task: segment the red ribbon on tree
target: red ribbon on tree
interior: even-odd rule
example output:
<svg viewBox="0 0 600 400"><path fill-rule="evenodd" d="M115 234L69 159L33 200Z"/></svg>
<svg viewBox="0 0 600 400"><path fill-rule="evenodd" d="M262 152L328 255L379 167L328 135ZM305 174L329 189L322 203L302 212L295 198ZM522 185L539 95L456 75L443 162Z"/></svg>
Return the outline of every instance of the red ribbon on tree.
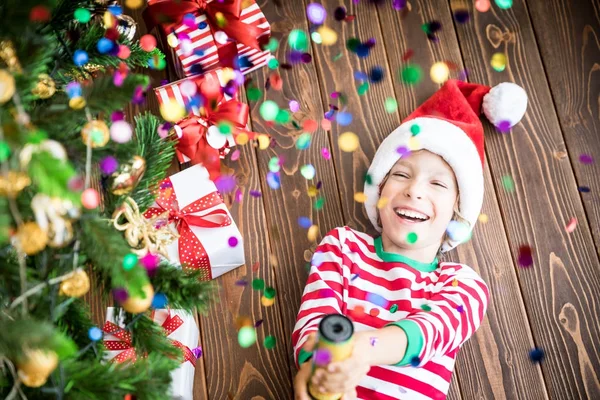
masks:
<svg viewBox="0 0 600 400"><path fill-rule="evenodd" d="M104 340L103 343L107 350L114 351L122 350L118 355L111 359L111 362L121 363L130 360L135 363L136 357L135 349L132 345L131 336L130 332L109 321L106 321L103 327L103 331L108 334L110 334L118 338L120 340Z"/></svg>
<svg viewBox="0 0 600 400"><path fill-rule="evenodd" d="M223 94L216 99L211 100L217 104L214 109L208 106L202 108L203 111L201 116L191 115L176 124L181 131L181 136L176 147L180 162L183 162L182 154L190 159L192 164L202 164L208 171L212 180L216 179L220 174L220 149L213 148L209 143L207 139L208 131L211 126L215 126L220 122L227 122L231 124L234 136L244 132L251 139L255 138L255 133L246 129L247 125L249 112L249 106L234 99L224 101Z"/></svg>
<svg viewBox="0 0 600 400"><path fill-rule="evenodd" d="M212 275L210 263L206 250L191 228L193 226L208 228L217 228L230 225L232 222L226 210L218 209L199 215L197 213L202 212L223 203L222 199L217 191L208 194L180 209L175 191L170 179L166 178L160 185L156 202L159 207L151 207L143 214L147 219L168 211L168 223L175 223L180 236L178 240L178 251L181 264L184 269L199 269L203 271L203 278L212 279Z"/></svg>
<svg viewBox="0 0 600 400"><path fill-rule="evenodd" d="M260 45L257 37L262 33L259 27L244 23L240 20L242 8L242 0L214 0L210 2L203 0L151 0L143 14L147 29L151 31L154 26L159 25L167 35L176 29L182 22L184 16L189 13L196 15L203 12L206 16L208 24L213 35L218 31L223 31L234 41L217 46L220 60L223 66L233 67L233 58L237 55L237 46L236 42L260 50Z"/></svg>
<svg viewBox="0 0 600 400"><path fill-rule="evenodd" d="M164 330L167 337L176 330L183 325L184 322L180 316L176 315L171 315L170 311L167 317L161 326ZM189 361L194 367L196 364L196 358L195 356L189 347L178 341L173 339L170 339L175 347L177 347L181 349L183 353L184 359L182 363ZM154 310L152 313L152 319L154 319Z"/></svg>

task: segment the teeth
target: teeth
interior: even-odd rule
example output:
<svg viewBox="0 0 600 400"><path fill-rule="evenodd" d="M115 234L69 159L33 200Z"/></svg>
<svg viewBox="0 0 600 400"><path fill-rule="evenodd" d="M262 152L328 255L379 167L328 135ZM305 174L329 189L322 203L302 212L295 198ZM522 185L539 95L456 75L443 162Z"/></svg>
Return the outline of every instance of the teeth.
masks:
<svg viewBox="0 0 600 400"><path fill-rule="evenodd" d="M427 220L429 218L425 215L411 210L400 209L396 209L395 211L397 215L401 215L419 219L423 220Z"/></svg>

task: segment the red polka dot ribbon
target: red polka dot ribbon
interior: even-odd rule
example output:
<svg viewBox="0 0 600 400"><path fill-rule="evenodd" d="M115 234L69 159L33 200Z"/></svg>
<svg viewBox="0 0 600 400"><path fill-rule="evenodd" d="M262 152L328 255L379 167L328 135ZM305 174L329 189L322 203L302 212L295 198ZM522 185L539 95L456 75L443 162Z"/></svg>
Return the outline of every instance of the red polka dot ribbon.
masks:
<svg viewBox="0 0 600 400"><path fill-rule="evenodd" d="M116 363L122 363L129 360L134 363L136 359L136 353L131 341L131 333L110 321L106 321L103 327L104 332L118 338L120 340L104 340L103 343L107 350L114 351L121 351L118 355L111 359L111 362Z"/></svg>
<svg viewBox="0 0 600 400"><path fill-rule="evenodd" d="M218 228L231 225L232 221L227 211L222 209L216 209L209 212L203 212L224 202L217 191L208 194L180 209L171 180L167 178L160 184L156 202L159 206L150 208L143 214L148 219L164 213L168 210L168 223L174 223L180 235L178 245L179 257L183 269L202 269L202 280L212 280L211 265L206 250L198 238L191 230L191 226L207 228Z"/></svg>
<svg viewBox="0 0 600 400"><path fill-rule="evenodd" d="M184 324L184 322L180 316L176 315L173 315L169 314L165 320L162 324L162 327L164 330L167 337ZM189 361L194 367L196 364L196 357L193 353L189 347L176 340L170 339L175 347L177 347L181 349L183 353L184 359L182 363ZM154 310L152 313L152 319L154 319Z"/></svg>

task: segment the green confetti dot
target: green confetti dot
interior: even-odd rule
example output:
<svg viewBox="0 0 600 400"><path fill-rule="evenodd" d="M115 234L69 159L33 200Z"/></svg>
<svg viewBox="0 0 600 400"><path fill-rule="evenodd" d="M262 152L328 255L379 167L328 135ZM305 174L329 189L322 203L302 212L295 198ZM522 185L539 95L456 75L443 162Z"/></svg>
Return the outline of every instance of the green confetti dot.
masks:
<svg viewBox="0 0 600 400"><path fill-rule="evenodd" d="M225 134L225 135L233 133L232 132L232 126L230 122L226 121L220 121L217 126L221 134Z"/></svg>
<svg viewBox="0 0 600 400"><path fill-rule="evenodd" d="M279 43L277 39L273 37L272 36L266 45L265 43L264 50L269 50L270 52L274 52L277 50L278 46Z"/></svg>
<svg viewBox="0 0 600 400"><path fill-rule="evenodd" d="M264 280L259 278L255 278L252 282L252 286L254 290L262 290L265 288L265 284Z"/></svg>
<svg viewBox="0 0 600 400"><path fill-rule="evenodd" d="M391 113L392 113L396 112L398 105L396 99L395 99L391 97L387 97L385 101L385 106L386 112Z"/></svg>
<svg viewBox="0 0 600 400"><path fill-rule="evenodd" d="M293 50L301 51L305 51L308 47L308 39L306 34L303 30L295 29L290 32L288 39L288 43Z"/></svg>
<svg viewBox="0 0 600 400"><path fill-rule="evenodd" d="M314 209L316 210L320 210L323 209L325 200L322 196L315 201Z"/></svg>
<svg viewBox="0 0 600 400"><path fill-rule="evenodd" d="M3 141L1 141L0 144L0 162L4 162L5 161L9 158L11 151L9 146L7 142Z"/></svg>
<svg viewBox="0 0 600 400"><path fill-rule="evenodd" d="M277 114L276 119L275 117L275 122L279 124L285 124L289 122L290 122L292 116L290 111L284 109L280 109Z"/></svg>
<svg viewBox="0 0 600 400"><path fill-rule="evenodd" d="M79 8L75 10L74 14L74 18L79 22L83 24L84 24L90 21L91 17L91 12L88 10L83 8Z"/></svg>
<svg viewBox="0 0 600 400"><path fill-rule="evenodd" d="M274 173L279 172L280 168L280 162L278 157L272 157L269 161L268 167L269 165L269 171Z"/></svg>
<svg viewBox="0 0 600 400"><path fill-rule="evenodd" d="M262 118L266 121L271 121L275 120L279 112L279 106L274 101L270 100L265 100L261 105L259 111Z"/></svg>
<svg viewBox="0 0 600 400"><path fill-rule="evenodd" d="M271 287L267 287L265 290L264 295L266 298L271 299L275 298L276 294L276 290L275 289Z"/></svg>
<svg viewBox="0 0 600 400"><path fill-rule="evenodd" d="M514 192L515 188L514 182L513 178L509 175L504 175L502 178L502 183L505 190L510 193Z"/></svg>
<svg viewBox="0 0 600 400"><path fill-rule="evenodd" d="M372 184L372 176L371 178L370 174L366 173L364 178L364 182L368 184Z"/></svg>
<svg viewBox="0 0 600 400"><path fill-rule="evenodd" d="M394 313L398 310L398 306L397 304L393 304L390 309L390 313Z"/></svg>
<svg viewBox="0 0 600 400"><path fill-rule="evenodd" d="M411 65L404 67L401 71L401 78L404 83L411 85L415 85L421 80L422 76L422 69L417 65Z"/></svg>
<svg viewBox="0 0 600 400"><path fill-rule="evenodd" d="M311 33L311 39L317 44L321 44L322 42L322 38L320 34L317 32L315 31Z"/></svg>
<svg viewBox="0 0 600 400"><path fill-rule="evenodd" d="M137 264L138 263L138 259L137 255L133 253L128 253L123 259L123 268L126 270L130 270L134 268Z"/></svg>
<svg viewBox="0 0 600 400"><path fill-rule="evenodd" d="M299 136L297 141L296 142L296 148L300 150L303 150L307 149L310 145L311 141L311 134L307 133L303 133L303 134Z"/></svg>
<svg viewBox="0 0 600 400"><path fill-rule="evenodd" d="M359 39L355 38L351 38L347 40L346 45L347 49L353 52L355 52L358 47L361 43Z"/></svg>
<svg viewBox="0 0 600 400"><path fill-rule="evenodd" d="M357 88L357 92L359 95L363 95L368 91L369 87L369 83L365 81Z"/></svg>
<svg viewBox="0 0 600 400"><path fill-rule="evenodd" d="M253 345L256 341L256 331L254 327L243 327L239 330L238 335L238 341L241 347L246 348L247 348Z"/></svg>
<svg viewBox="0 0 600 400"><path fill-rule="evenodd" d="M275 69L279 67L279 61L275 58L271 58L268 62L267 64L270 69Z"/></svg>
<svg viewBox="0 0 600 400"><path fill-rule="evenodd" d="M264 340L264 347L269 350L274 348L276 345L276 338L273 336L266 336Z"/></svg>
<svg viewBox="0 0 600 400"><path fill-rule="evenodd" d="M416 124L413 124L410 128L410 130L413 136L415 136L420 133L420 126Z"/></svg>
<svg viewBox="0 0 600 400"><path fill-rule="evenodd" d="M262 92L259 88L255 87L252 87L247 90L247 94L248 100L253 101L258 101L262 96Z"/></svg>
<svg viewBox="0 0 600 400"><path fill-rule="evenodd" d="M429 23L423 23L421 27L424 32L429 35L430 33L431 35L430 27Z"/></svg>
<svg viewBox="0 0 600 400"><path fill-rule="evenodd" d="M513 0L495 0L496 5L500 8L503 9L507 9L511 8L513 4Z"/></svg>
<svg viewBox="0 0 600 400"><path fill-rule="evenodd" d="M413 244L417 242L418 237L416 233L415 232L411 232L407 235L407 239L408 243Z"/></svg>
<svg viewBox="0 0 600 400"><path fill-rule="evenodd" d="M422 306L421 304L421 309L427 312L431 311L431 307L429 305L425 304L423 304Z"/></svg>

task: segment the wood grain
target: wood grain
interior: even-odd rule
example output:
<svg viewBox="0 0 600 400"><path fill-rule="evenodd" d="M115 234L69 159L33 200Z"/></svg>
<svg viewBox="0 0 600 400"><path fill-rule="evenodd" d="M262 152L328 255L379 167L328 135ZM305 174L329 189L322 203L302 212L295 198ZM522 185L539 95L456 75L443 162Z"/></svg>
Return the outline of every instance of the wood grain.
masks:
<svg viewBox="0 0 600 400"><path fill-rule="evenodd" d="M489 12L473 14L473 5L451 2L452 11L468 6L473 22L469 25L458 25L457 30L463 59L473 81L494 85L504 81L511 81L523 86L529 96L529 107L523 121L512 129L510 134L500 135L486 123L487 155L511 251L516 265L520 246L529 245L533 250L533 266L529 268L518 268L517 273L535 344L545 351L545 359L541 365L549 397L554 398L600 398L598 336L600 328L599 314L595 312L600 306L598 295L600 283L597 254L584 213L571 165L554 159L552 155L563 139L526 6L522 0L517 0L509 11L492 7ZM503 72L495 72L487 64L494 52L505 52L509 63ZM581 225L573 234L566 233L564 227L571 216L577 216ZM508 175L513 178L515 186L514 193L502 187L502 177Z"/></svg>
<svg viewBox="0 0 600 400"><path fill-rule="evenodd" d="M524 356L534 345L503 225L487 160L484 172L486 193L482 212L488 216L489 223L476 225L473 235L473 240L445 255L444 259L464 263L475 269L490 286L491 300L484 322L477 333L463 346L459 354L455 371L459 381L462 396L467 399L478 397L500 399L527 398L540 398L545 391L541 370ZM378 8L381 26L390 27L384 38L391 69L396 72L408 64L402 57L410 48L415 54L408 62L423 67L424 80L415 87L408 86L398 79L394 80L400 113L404 118L415 109L414 99L421 102L431 95L440 85L435 83L427 76L430 68L435 62L446 61L457 65L451 72L451 77L459 77L464 68L450 10L445 0L435 1L416 0L411 2L411 10L407 14L392 12L384 7ZM444 28L437 34L439 44L429 40L421 29L422 25L434 20L439 21Z"/></svg>

